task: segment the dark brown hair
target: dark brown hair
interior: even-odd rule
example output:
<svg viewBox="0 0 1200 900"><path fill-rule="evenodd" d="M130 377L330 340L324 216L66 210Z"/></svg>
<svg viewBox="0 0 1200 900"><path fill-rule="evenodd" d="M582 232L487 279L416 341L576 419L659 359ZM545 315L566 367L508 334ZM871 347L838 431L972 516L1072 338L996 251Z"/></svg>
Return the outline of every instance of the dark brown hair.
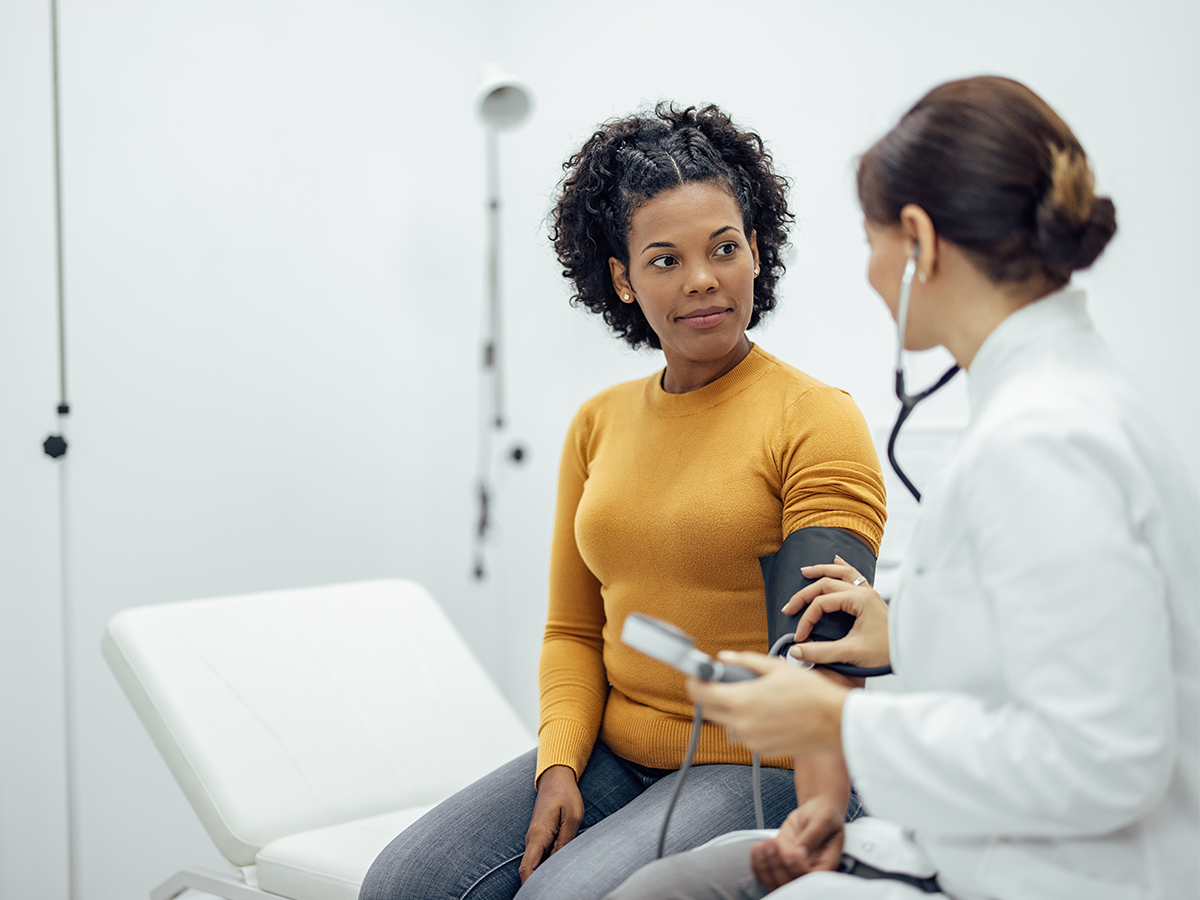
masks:
<svg viewBox="0 0 1200 900"><path fill-rule="evenodd" d="M902 207L912 202L927 211L939 235L962 248L995 283L1020 282L1042 275L1056 284L1066 284L1073 271L1090 267L1116 231L1115 207L1109 198L1094 195L1092 174L1085 151L1063 120L1034 91L1011 79L983 76L950 82L934 88L903 116L898 124L860 158L857 179L860 202L867 218L881 225L898 224Z"/></svg>

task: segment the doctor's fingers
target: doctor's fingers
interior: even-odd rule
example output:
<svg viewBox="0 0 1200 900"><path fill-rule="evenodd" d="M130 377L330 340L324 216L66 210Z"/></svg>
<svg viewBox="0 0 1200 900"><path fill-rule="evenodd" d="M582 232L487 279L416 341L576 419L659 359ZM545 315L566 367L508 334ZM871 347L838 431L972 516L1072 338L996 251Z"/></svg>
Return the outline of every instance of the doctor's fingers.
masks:
<svg viewBox="0 0 1200 900"><path fill-rule="evenodd" d="M790 709L788 696L801 696L815 684L824 683L824 679L816 673L789 664L778 658L767 658L759 654L737 653L721 653L721 660L752 667L761 673L759 678L731 683L704 682L691 677L687 683L688 690L694 700L702 705L705 717L724 725L733 724L740 733L746 719L762 716L768 720L781 709Z"/></svg>
<svg viewBox="0 0 1200 900"><path fill-rule="evenodd" d="M705 718L718 724L725 725L735 724L733 719L743 716L759 702L764 691L770 694L770 686L764 687L770 673L779 668L795 669L781 660L773 659L770 666L757 669L768 673L759 678L732 683L708 682L693 677L687 680L687 690L693 701L701 706ZM720 659L749 667L755 660L741 657L750 657L750 654L723 654Z"/></svg>
<svg viewBox="0 0 1200 900"><path fill-rule="evenodd" d="M821 579L795 595L783 609L784 613L793 614L802 608L802 604L808 604L796 627L796 641L806 640L818 620L827 612L844 611L856 616L860 614L867 599L861 592L862 588L852 588L843 581L836 579Z"/></svg>
<svg viewBox="0 0 1200 900"><path fill-rule="evenodd" d="M748 680L729 683L703 681L694 677L687 679L686 687L693 700L702 705L707 718L710 710L724 717L749 708L760 702L763 695L770 695L774 689L769 686L781 678L801 671L781 660L760 653L748 652L723 651L717 655L722 662L742 667L757 673L760 677ZM727 724L722 717L719 724Z"/></svg>
<svg viewBox="0 0 1200 900"><path fill-rule="evenodd" d="M720 725L727 725L735 712L736 704L731 706L730 699L728 695L729 687L718 683L701 681L695 678L689 678L687 684L687 690L693 701L701 707L705 719Z"/></svg>
<svg viewBox="0 0 1200 900"><path fill-rule="evenodd" d="M788 654L816 665L839 663L868 667L890 665L890 653L887 610L881 599L877 604L866 606L857 614L853 625L845 637L834 641L810 641L794 644Z"/></svg>
<svg viewBox="0 0 1200 900"><path fill-rule="evenodd" d="M794 614L820 594L859 586L854 583L858 576L856 570L847 566L817 566L805 567L805 577L818 578L794 594L782 610L787 614ZM817 569L835 568L840 571L818 575ZM864 578L859 584L871 588Z"/></svg>
<svg viewBox="0 0 1200 900"><path fill-rule="evenodd" d="M856 658L863 655L861 643L851 635L836 641L811 641L794 644L789 648L788 655L811 665L822 665L838 663L857 665Z"/></svg>
<svg viewBox="0 0 1200 900"><path fill-rule="evenodd" d="M762 693L752 701L722 717L724 726L733 739L765 757L793 757L805 752L813 737L813 705L805 702L804 695L798 695L785 690L780 697Z"/></svg>
<svg viewBox="0 0 1200 900"><path fill-rule="evenodd" d="M801 566L801 571L809 578L817 578L827 576L843 578L851 581L858 576L857 570L837 557L834 561L827 563L818 563Z"/></svg>
<svg viewBox="0 0 1200 900"><path fill-rule="evenodd" d="M838 578L850 583L861 577L866 580L856 568L846 562L839 556L835 556L834 561L830 563L824 563L802 566L801 571L806 578L813 579L824 577Z"/></svg>

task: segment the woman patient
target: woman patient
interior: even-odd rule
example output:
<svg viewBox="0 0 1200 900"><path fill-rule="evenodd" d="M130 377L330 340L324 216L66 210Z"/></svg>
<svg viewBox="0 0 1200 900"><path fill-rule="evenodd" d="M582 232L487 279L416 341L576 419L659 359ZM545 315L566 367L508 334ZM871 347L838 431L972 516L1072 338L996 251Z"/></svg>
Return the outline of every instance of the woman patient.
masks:
<svg viewBox="0 0 1200 900"><path fill-rule="evenodd" d="M847 841L875 871L910 874L908 881L830 871L790 821L770 840L752 835L649 865L611 896L613 900L727 898L825 898L915 899L933 893L966 900L1181 900L1200 891L1200 804L1198 798L1200 691L1200 517L1195 486L1095 332L1070 274L1093 263L1116 229L1113 203L1095 195L1087 156L1069 128L1041 98L1014 80L984 77L942 84L921 100L859 161L858 188L871 250L869 280L897 321L902 345L915 351L944 345L968 373L972 417L956 456L923 499L898 591L889 608L851 566L824 563L806 571L818 579L790 601L796 609L808 604L797 635L828 610L845 610L858 618L845 640L800 648L806 661L894 666L897 692L851 690L820 674L744 653L733 660L763 674L739 685L690 685L706 716L765 754L842 753L870 816L846 827ZM842 868L863 868L848 856Z"/></svg>
<svg viewBox="0 0 1200 900"><path fill-rule="evenodd" d="M610 388L583 404L568 430L561 462L551 557L548 615L540 664L539 746L447 800L396 838L374 863L362 887L362 900L454 898L599 898L653 857L663 814L688 742L693 709L681 674L619 643L624 617L635 610L670 621L695 637L700 650L764 650L769 645L759 559L778 551L784 538L807 529L839 529L876 551L884 523L884 488L869 431L849 396L798 371L753 345L745 333L774 307L789 223L784 184L757 134L740 129L717 107L680 110L662 104L653 112L607 123L569 160L553 219L553 242L576 301L596 313L629 345L662 349L666 366L645 379ZM754 825L749 749L729 742L723 727L704 724L693 769L678 803L666 845L669 852L690 849L717 834ZM853 813L846 771L837 753L807 755L793 775L790 752L765 758L762 791L766 819L777 826L801 798L808 817L829 832Z"/></svg>

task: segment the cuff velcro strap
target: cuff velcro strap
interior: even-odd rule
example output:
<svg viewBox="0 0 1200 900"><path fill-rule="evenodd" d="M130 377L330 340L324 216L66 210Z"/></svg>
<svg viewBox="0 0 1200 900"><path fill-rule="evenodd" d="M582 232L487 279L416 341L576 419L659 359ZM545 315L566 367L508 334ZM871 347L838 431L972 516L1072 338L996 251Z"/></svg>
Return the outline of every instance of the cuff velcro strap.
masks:
<svg viewBox="0 0 1200 900"><path fill-rule="evenodd" d="M874 867L847 854L843 854L836 871L853 876L868 879L883 879L900 881L918 889L925 893L935 894L942 893L936 875L931 877L920 877L898 872L889 872Z"/></svg>

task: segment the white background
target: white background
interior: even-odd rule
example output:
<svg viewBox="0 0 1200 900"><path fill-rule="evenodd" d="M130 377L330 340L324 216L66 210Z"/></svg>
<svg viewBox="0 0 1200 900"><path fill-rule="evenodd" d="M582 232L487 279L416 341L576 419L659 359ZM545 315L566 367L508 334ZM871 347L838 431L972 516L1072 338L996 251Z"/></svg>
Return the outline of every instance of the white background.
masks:
<svg viewBox="0 0 1200 900"><path fill-rule="evenodd" d="M665 98L717 102L763 135L794 186L795 244L778 314L753 337L769 351L853 393L874 427L890 422L891 323L862 277L866 258L852 181L854 159L930 86L953 77L993 72L1023 79L1060 111L1092 155L1100 189L1116 200L1121 230L1102 261L1083 277L1095 318L1196 476L1200 471L1200 307L1195 274L1200 238L1200 6L1194 2L864 2L475 0L340 2L62 0L61 56L70 454L56 463L41 454L41 440L58 429L50 30L48 2L0 0L0 898L65 898L67 861L61 609L68 612L81 898L137 898L181 866L221 863L99 657L103 624L122 607L205 596L394 575L418 578L438 597L523 716L533 725L555 472L562 434L577 404L604 386L657 369L659 357L625 350L594 317L570 306L543 224L563 162L601 120ZM498 492L487 582L471 578L484 240L483 133L472 106L483 64L501 63L531 85L537 105L527 125L502 137L509 425L497 444ZM928 427L964 416L961 383L922 415ZM517 441L530 451L520 467L503 458Z"/></svg>

